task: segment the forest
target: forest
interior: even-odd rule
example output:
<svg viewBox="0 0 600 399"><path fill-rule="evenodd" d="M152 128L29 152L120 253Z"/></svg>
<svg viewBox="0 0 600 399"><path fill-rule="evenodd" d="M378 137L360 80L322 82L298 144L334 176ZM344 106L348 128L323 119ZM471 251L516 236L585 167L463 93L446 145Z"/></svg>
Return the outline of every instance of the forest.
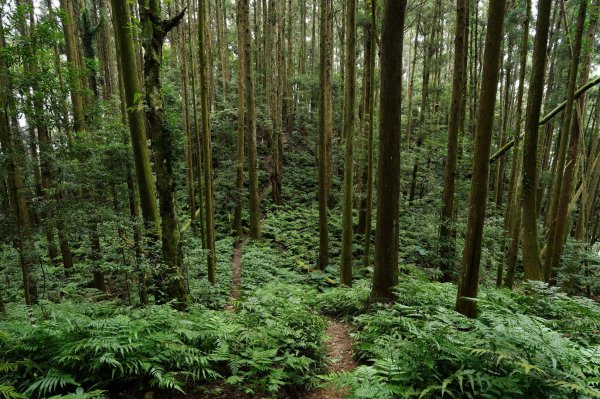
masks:
<svg viewBox="0 0 600 399"><path fill-rule="evenodd" d="M391 398L587 399L600 397L600 0L0 0L0 399L39 398L66 399L284 399Z"/></svg>

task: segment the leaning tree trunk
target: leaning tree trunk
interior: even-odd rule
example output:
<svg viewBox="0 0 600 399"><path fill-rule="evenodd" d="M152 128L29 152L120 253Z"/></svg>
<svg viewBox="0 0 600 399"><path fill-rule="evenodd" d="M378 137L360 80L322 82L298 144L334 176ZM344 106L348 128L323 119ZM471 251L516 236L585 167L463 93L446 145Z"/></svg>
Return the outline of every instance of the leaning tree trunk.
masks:
<svg viewBox="0 0 600 399"><path fill-rule="evenodd" d="M582 129L584 112L582 105L572 120L569 127L570 131L567 157L565 167L561 181L561 186L554 224L554 239L553 243L548 242L548 248L546 257L549 261L545 263L545 271L546 281L550 281L553 273L559 265L563 251L567 221L569 213L569 205L571 201L571 197L572 183L574 179L578 161L579 144ZM579 59L581 52L583 32L585 23L585 18L587 5L587 1L581 0L576 31L575 43L573 45L572 65L575 69L575 76L579 65ZM566 129L563 133L567 133Z"/></svg>
<svg viewBox="0 0 600 399"><path fill-rule="evenodd" d="M544 262L543 277L546 282L550 282L552 275L552 270L557 264L558 259L554 257L560 258L560 252L563 248L557 248L557 245L562 247L562 229L565 222L561 213L566 211L564 200L562 205L563 209L559 210L563 182L567 187L568 183L563 180L566 164L567 150L570 140L571 124L573 117L573 109L582 42L583 30L584 29L587 1L581 0L578 18L575 43L573 43L571 61L570 65L567 98L564 114L563 125L560 137L556 161L552 190L550 198L548 240ZM568 207L568 198L566 201ZM560 231L557 227L561 227Z"/></svg>
<svg viewBox="0 0 600 399"><path fill-rule="evenodd" d="M485 50L476 129L475 138L473 165L473 175L471 183L470 202L461 273L457 295L456 310L466 316L472 318L476 318L476 302L471 299L477 297L481 256L481 247L487 200L489 173L489 161L497 86L498 82L504 19L506 0L490 0L489 6Z"/></svg>

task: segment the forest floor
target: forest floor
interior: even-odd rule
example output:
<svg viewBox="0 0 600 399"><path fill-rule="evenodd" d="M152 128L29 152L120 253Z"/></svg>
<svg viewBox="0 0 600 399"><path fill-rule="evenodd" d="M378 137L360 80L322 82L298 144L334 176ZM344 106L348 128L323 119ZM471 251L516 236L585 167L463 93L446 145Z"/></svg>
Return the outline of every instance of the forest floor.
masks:
<svg viewBox="0 0 600 399"><path fill-rule="evenodd" d="M350 325L338 319L327 317L326 341L327 349L327 374L354 370L358 365L353 356L353 340L350 334L352 329ZM234 242L231 265L232 272L231 291L231 300L238 300L240 296L240 287L242 276L242 256L244 248L248 242L249 238L247 232L241 240ZM334 387L320 387L301 394L299 398L308 399L343 399L348 393ZM270 190L272 185L269 178L260 190L259 196L261 203ZM267 171L271 170L270 156L264 162ZM264 212L261 216L261 221L265 219L267 215ZM230 305L227 309L234 312L234 307Z"/></svg>
<svg viewBox="0 0 600 399"><path fill-rule="evenodd" d="M328 373L351 371L355 369L358 365L353 356L353 341L350 335L351 330L351 326L337 319L329 318L327 332L327 344L328 364L327 369ZM343 399L347 393L332 387L324 387L309 392L302 398L307 399Z"/></svg>

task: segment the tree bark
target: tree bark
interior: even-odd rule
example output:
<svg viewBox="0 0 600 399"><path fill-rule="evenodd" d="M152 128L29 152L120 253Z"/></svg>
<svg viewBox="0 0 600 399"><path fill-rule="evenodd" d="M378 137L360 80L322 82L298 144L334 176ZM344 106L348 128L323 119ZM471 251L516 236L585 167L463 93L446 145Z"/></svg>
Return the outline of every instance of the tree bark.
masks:
<svg viewBox="0 0 600 399"><path fill-rule="evenodd" d="M370 302L384 302L393 300L392 287L396 285L398 280L399 211L400 179L401 106L402 90L402 53L406 4L406 0L385 0L382 24L381 51L380 126L380 136L377 187L377 221L375 259L375 265L373 277L373 285L370 295Z"/></svg>
<svg viewBox="0 0 600 399"><path fill-rule="evenodd" d="M340 274L340 283L348 286L352 286L352 257L353 197L354 143L355 106L356 88L356 65L355 61L356 57L356 0L347 0L346 27L346 54L345 81L344 88L345 92L343 137L345 138L345 156L344 167L342 233L342 244Z"/></svg>
<svg viewBox="0 0 600 399"><path fill-rule="evenodd" d="M457 295L456 310L460 313L470 318L476 318L476 302L471 299L477 297L481 256L481 249L487 199L489 172L489 159L497 88L498 82L504 17L506 0L490 0L489 5L481 88L479 98L479 103L475 136L475 149L473 161L473 176L471 184L470 203L462 264L462 268Z"/></svg>
<svg viewBox="0 0 600 399"><path fill-rule="evenodd" d="M507 265L506 286L512 289L513 285L521 231L521 207L519 202L521 167L521 152L519 147L519 143L522 127L521 118L522 114L524 87L527 64L527 58L529 38L529 27L531 16L531 0L527 0L526 5L526 14L523 22L519 64L519 82L517 94L514 140L515 144L512 152L511 169L506 213L504 219L504 227L509 233L510 240L507 253Z"/></svg>
<svg viewBox="0 0 600 399"><path fill-rule="evenodd" d="M318 193L319 205L319 254L318 265L319 269L324 270L329 265L329 242L328 219L329 187L329 177L330 139L332 135L332 129L331 120L332 116L331 57L329 52L331 48L329 44L331 40L329 26L329 20L331 17L331 0L320 0L320 57L319 74L320 90L319 113L319 162L318 181L319 189Z"/></svg>
<svg viewBox="0 0 600 399"><path fill-rule="evenodd" d="M209 101L210 93L209 74L210 70L209 66L210 52L206 38L206 33L208 21L206 13L206 4L202 0L198 0L197 14L198 24L198 35L200 87L201 96L200 99L201 122L203 137L202 145L203 147L202 155L204 163L204 172L205 216L206 240L208 253L207 256L208 279L213 285L216 281L216 259L215 236L213 198L214 200L212 176L213 175L212 164L212 152L210 122L210 108Z"/></svg>
<svg viewBox="0 0 600 399"><path fill-rule="evenodd" d="M560 180L556 180L560 185L558 200L554 221L549 228L554 229L553 241L548 241L548 246L544 266L544 275L547 282L551 281L553 272L559 265L563 251L567 221L569 213L569 205L571 201L572 181L575 177L575 173L578 162L579 143L582 129L580 120L583 120L583 102L580 98L579 107L579 112L575 111L576 116L571 118L570 126L564 126L563 135L569 135L569 142L566 157L566 163ZM587 8L587 1L582 0L580 4L575 37L575 41L572 48L573 50L571 68L575 68L571 72L576 78L579 67L579 60L581 52L583 33ZM560 169L556 169L558 173Z"/></svg>
<svg viewBox="0 0 600 399"><path fill-rule="evenodd" d="M537 179L537 149L540 111L543 91L546 53L551 9L551 2L539 2L532 68L528 97L526 113L523 161L522 193L523 257L524 280L541 280L543 274L540 263L537 227L537 205L536 201Z"/></svg>
<svg viewBox="0 0 600 399"><path fill-rule="evenodd" d="M242 222L243 200L244 169L245 151L244 143L245 139L244 131L245 127L245 85L244 50L245 34L244 29L243 4L241 0L236 0L236 19L238 55L238 93L237 134L237 147L236 170L236 188L237 196L233 227L236 233L237 237L241 240L243 236Z"/></svg>
<svg viewBox="0 0 600 399"><path fill-rule="evenodd" d="M562 195L563 177L566 177L566 173L565 164L567 156L567 148L571 140L569 139L573 114L574 97L576 86L580 57L587 2L586 0L581 0L579 10L575 42L572 48L572 56L569 71L569 76L567 97L562 128L556 158L556 167L551 192L549 213L550 221L548 232L547 247L546 255L544 262L543 277L546 282L550 282L552 270L557 263L561 249L556 246L562 247L562 231L559 227L563 228L565 222L559 208ZM578 137L576 142L572 144L578 144ZM565 206L563 201L563 212Z"/></svg>
<svg viewBox="0 0 600 399"><path fill-rule="evenodd" d="M467 13L466 0L456 0L456 30L454 46L454 61L453 82L449 124L448 125L448 143L445 167L443 197L443 204L440 231L440 253L442 278L442 282L448 282L453 279L455 248L454 207L454 199L456 170L458 155L458 147L460 112L462 98L465 85L464 54L467 50L465 37L466 33Z"/></svg>

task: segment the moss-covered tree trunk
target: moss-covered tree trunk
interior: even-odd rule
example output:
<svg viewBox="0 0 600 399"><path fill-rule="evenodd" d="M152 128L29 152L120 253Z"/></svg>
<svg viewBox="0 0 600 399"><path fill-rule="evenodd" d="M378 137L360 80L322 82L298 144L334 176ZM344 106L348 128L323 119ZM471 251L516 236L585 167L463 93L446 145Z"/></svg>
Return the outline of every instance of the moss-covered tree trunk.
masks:
<svg viewBox="0 0 600 399"><path fill-rule="evenodd" d="M146 120L152 142L155 160L156 184L159 201L159 213L161 220L162 259L165 265L165 269L162 278L166 288L167 297L171 300L177 300L179 305L185 307L190 302L181 272L183 263L175 199L175 186L173 166L173 133L165 122L164 105L161 90L162 85L161 78L162 52L163 44L167 34L180 22L184 14L182 12L170 20L161 20L161 0L139 0L142 45L144 49L144 80Z"/></svg>
<svg viewBox="0 0 600 399"><path fill-rule="evenodd" d="M329 21L331 17L331 5L330 0L320 0L320 47L319 84L320 88L319 103L319 145L318 180L319 220L319 251L318 266L322 271L329 265L329 240L328 217L329 193L329 179L330 139L332 134L331 117L332 108L331 97L331 58L329 52L331 48L330 44L331 40L330 36Z"/></svg>
<svg viewBox="0 0 600 399"><path fill-rule="evenodd" d="M375 264L372 289L370 295L370 302L384 302L393 300L392 287L396 285L398 280L399 219L400 173L401 111L402 85L402 54L406 5L406 0L384 0L381 41L381 76L380 99L380 132L377 189L377 222L375 256Z"/></svg>
<svg viewBox="0 0 600 399"><path fill-rule="evenodd" d="M482 83L480 92L475 139L473 165L473 174L471 182L470 201L461 272L457 295L456 310L466 316L472 318L476 317L476 302L471 299L477 297L481 256L482 237L487 203L489 172L489 161L497 88L498 82L506 0L490 0L489 4L485 50L483 62Z"/></svg>

